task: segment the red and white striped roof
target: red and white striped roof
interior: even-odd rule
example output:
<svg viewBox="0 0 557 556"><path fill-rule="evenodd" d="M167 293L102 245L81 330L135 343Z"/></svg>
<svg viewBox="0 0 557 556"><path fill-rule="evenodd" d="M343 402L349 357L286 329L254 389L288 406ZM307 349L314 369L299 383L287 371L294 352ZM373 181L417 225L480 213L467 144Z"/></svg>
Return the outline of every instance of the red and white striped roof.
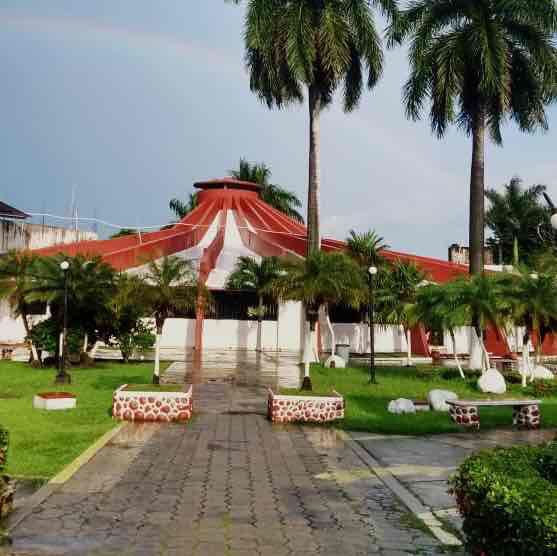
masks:
<svg viewBox="0 0 557 556"><path fill-rule="evenodd" d="M306 250L306 227L288 217L260 199L260 185L229 178L195 183L198 190L198 206L177 224L163 230L105 240L85 241L40 249L35 252L41 255L53 255L61 252L69 256L78 254L102 256L104 260L118 270L128 270L143 266L147 261L167 255L176 255L196 261L200 279L211 288L217 289L222 288L238 257L246 255L254 257L293 254L304 257ZM436 259L385 250L382 254L389 260L408 260L414 262L427 273L429 279L436 282L443 282L468 272L468 267ZM345 242L326 238L322 242L322 248L327 251L344 250Z"/></svg>

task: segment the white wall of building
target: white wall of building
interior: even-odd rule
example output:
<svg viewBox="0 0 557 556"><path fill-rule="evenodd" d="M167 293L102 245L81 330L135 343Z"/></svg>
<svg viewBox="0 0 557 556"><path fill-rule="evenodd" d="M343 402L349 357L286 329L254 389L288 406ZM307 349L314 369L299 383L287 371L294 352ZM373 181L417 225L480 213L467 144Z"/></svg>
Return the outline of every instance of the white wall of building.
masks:
<svg viewBox="0 0 557 556"><path fill-rule="evenodd" d="M14 318L8 302L6 299L0 301L0 343L5 344L15 344L22 343L24 340L26 335L24 326L21 317ZM46 315L31 315L28 320L32 326L47 317Z"/></svg>
<svg viewBox="0 0 557 556"><path fill-rule="evenodd" d="M370 353L370 342L369 325L360 323L334 323L333 327L335 334L337 344L349 344L351 352L356 353ZM407 348L406 340L403 328L400 326L381 326L377 325L374 327L375 335L375 351L383 353L394 353L405 352ZM331 337L327 326L321 323L323 349L327 351L331 351Z"/></svg>

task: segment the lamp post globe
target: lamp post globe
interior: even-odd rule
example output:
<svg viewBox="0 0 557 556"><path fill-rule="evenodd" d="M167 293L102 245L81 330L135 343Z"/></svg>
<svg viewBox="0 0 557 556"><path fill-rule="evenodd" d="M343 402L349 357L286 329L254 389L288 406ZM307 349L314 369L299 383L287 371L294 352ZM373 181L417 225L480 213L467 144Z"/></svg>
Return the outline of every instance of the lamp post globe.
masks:
<svg viewBox="0 0 557 556"><path fill-rule="evenodd" d="M68 318L68 271L70 267L70 263L66 260L64 260L59 264L64 276L64 304L63 329L60 350L60 359L59 370L55 380L56 384L69 384L71 381L71 377L66 371L66 360L67 340Z"/></svg>
<svg viewBox="0 0 557 556"><path fill-rule="evenodd" d="M370 276L374 276L376 275L378 271L377 267L373 266L370 266L368 270Z"/></svg>

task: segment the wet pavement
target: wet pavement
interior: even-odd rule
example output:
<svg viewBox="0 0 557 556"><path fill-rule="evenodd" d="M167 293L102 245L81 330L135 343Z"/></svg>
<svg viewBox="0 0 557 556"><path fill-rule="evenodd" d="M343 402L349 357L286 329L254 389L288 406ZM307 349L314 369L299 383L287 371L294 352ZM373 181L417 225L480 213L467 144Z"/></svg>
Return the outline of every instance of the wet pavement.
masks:
<svg viewBox="0 0 557 556"><path fill-rule="evenodd" d="M416 437L362 433L351 433L352 437L392 475L438 517L458 530L461 526L461 520L456 510L454 497L448 493L448 479L468 456L477 451L497 447L508 447L521 444L538 444L555 439L557 431L552 430L530 431L519 431L510 429Z"/></svg>
<svg viewBox="0 0 557 556"><path fill-rule="evenodd" d="M201 382L194 387L196 417L186 425L153 424L128 425L87 464L39 505L11 531L13 545L6 553L14 555L208 555L212 556L273 555L352 555L441 554L442 548L436 539L416 526L406 509L333 429L290 425L273 425L265 417L264 385L239 386L237 380Z"/></svg>

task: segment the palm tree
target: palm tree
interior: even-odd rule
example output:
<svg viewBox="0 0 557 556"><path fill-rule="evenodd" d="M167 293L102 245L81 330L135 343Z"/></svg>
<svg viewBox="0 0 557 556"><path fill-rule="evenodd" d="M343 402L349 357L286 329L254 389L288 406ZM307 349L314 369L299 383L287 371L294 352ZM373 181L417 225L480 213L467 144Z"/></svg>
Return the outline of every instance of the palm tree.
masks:
<svg viewBox="0 0 557 556"><path fill-rule="evenodd" d="M253 257L243 256L238 258L234 271L229 275L226 286L230 289L254 291L258 297L258 305L256 312L258 323L256 351L262 351L262 323L266 310L264 302L265 300L265 293L271 282L279 276L280 266L278 259L275 257L264 257L259 261Z"/></svg>
<svg viewBox="0 0 557 556"><path fill-rule="evenodd" d="M36 257L29 253L12 250L0 258L0 299L7 299L11 309L16 317L21 317L27 338L29 338L31 330L29 320L27 296L29 290L31 278L31 271L36 261ZM31 361L40 366L40 361L35 346L30 339Z"/></svg>
<svg viewBox="0 0 557 556"><path fill-rule="evenodd" d="M239 162L239 167L235 170L230 170L231 175L237 179L258 184L263 187L260 193L261 199L265 202L286 215L300 223L304 222L303 216L296 210L303 205L296 195L296 194L281 187L270 183L271 172L270 168L263 163L258 163L252 164L242 157Z"/></svg>
<svg viewBox="0 0 557 556"><path fill-rule="evenodd" d="M411 329L417 322L414 309L419 288L425 284L425 275L414 263L403 261L395 261L385 275L382 283L377 292L377 310L379 318L383 324L394 324L403 326L407 344L407 366L412 366L412 360Z"/></svg>
<svg viewBox="0 0 557 556"><path fill-rule="evenodd" d="M485 194L491 205L486 212L486 224L495 237L487 242L501 248L503 259L500 263L512 260L513 266L518 266L520 255L524 262L542 249L545 243L542 238L553 234L550 222L551 212L541 201L542 196L546 190L546 185L535 185L525 189L522 188L522 180L518 177L514 177L504 187L503 193L493 189L488 189ZM540 226L543 226L545 233L540 233Z"/></svg>
<svg viewBox="0 0 557 556"><path fill-rule="evenodd" d="M405 37L411 38L410 53L411 74L404 88L404 99L407 115L414 120L419 119L425 102L431 101L430 119L433 131L439 138L444 135L449 124L455 123L473 138L470 187L470 272L474 274L483 272L484 225L484 163L486 130L496 144L502 144L501 125L507 118L515 120L521 130L531 132L538 128L547 129L545 106L556 96L557 57L553 35L557 29L557 8L554 0L415 0L391 28L391 41L399 41Z"/></svg>
<svg viewBox="0 0 557 556"><path fill-rule="evenodd" d="M507 297L511 305L512 319L515 325L524 327L522 351L522 385L526 387L526 379L528 372L533 379L533 370L529 355L529 344L534 333L538 332L537 353L537 360L539 364L544 336L547 332L556 330L557 318L557 276L552 273L535 273L523 268L519 274L511 276L509 287L507 291Z"/></svg>
<svg viewBox="0 0 557 556"><path fill-rule="evenodd" d="M511 313L511 306L508 294L508 276L504 275L500 276L479 274L466 279L462 278L454 281L455 294L459 297L458 303L466 308L466 321L472 324L476 339L482 352L482 371L487 371L490 367L489 355L484 344L484 333L489 325L496 330L505 329Z"/></svg>
<svg viewBox="0 0 557 556"><path fill-rule="evenodd" d="M332 347L332 354L335 354L335 337L329 314L329 308L331 304L340 303L354 307L359 307L366 290L360 269L352 259L343 253L337 252L328 253L321 251L316 251L309 254L306 259L290 258L283 259L279 276L271 282L266 290L282 300L294 300L303 302L306 307L307 318L309 322L309 332L306 336L303 360L305 367L302 389L311 389L311 381L309 373L309 364L312 359L312 353L318 358L315 353L316 340L315 333L320 307L325 308L328 327L331 335Z"/></svg>
<svg viewBox="0 0 557 556"><path fill-rule="evenodd" d="M380 37L375 27L370 2L363 0L316 1L312 0L252 0L248 3L245 24L245 41L247 65L250 73L250 88L270 107L280 108L290 103L303 101L305 92L308 98L309 116L309 173L307 217L308 231L308 253L321 249L319 207L320 173L320 116L323 109L332 103L335 91L341 86L345 111L352 111L358 105L364 85L370 90L376 85L382 72L383 56ZM382 11L391 18L396 13L396 0L376 0Z"/></svg>
<svg viewBox="0 0 557 556"><path fill-rule="evenodd" d="M194 271L191 261L174 256L166 256L158 261L151 261L148 265L148 272L143 276L146 282L145 303L155 320L156 328L155 363L153 379L154 384L160 384L160 344L165 320L182 311L194 308L198 300L198 288Z"/></svg>
<svg viewBox="0 0 557 556"><path fill-rule="evenodd" d="M466 308L461 301L460 289L456 287L454 282L449 282L443 285L429 284L420 288L417 293L414 309L415 313L415 320L432 329L446 330L450 333L455 362L462 378L466 378L458 358L455 331L456 329L468 325Z"/></svg>
<svg viewBox="0 0 557 556"><path fill-rule="evenodd" d="M366 271L371 266L379 266L385 262L381 254L381 252L389 247L384 241L384 238L378 235L374 230L370 230L364 233L358 233L350 229L349 236L346 240L349 255L354 258L359 265Z"/></svg>
<svg viewBox="0 0 557 556"><path fill-rule="evenodd" d="M190 193L187 202L181 200L176 198L171 199L169 203L169 208L176 216L180 220L182 219L196 208L198 204L198 197L197 193Z"/></svg>

